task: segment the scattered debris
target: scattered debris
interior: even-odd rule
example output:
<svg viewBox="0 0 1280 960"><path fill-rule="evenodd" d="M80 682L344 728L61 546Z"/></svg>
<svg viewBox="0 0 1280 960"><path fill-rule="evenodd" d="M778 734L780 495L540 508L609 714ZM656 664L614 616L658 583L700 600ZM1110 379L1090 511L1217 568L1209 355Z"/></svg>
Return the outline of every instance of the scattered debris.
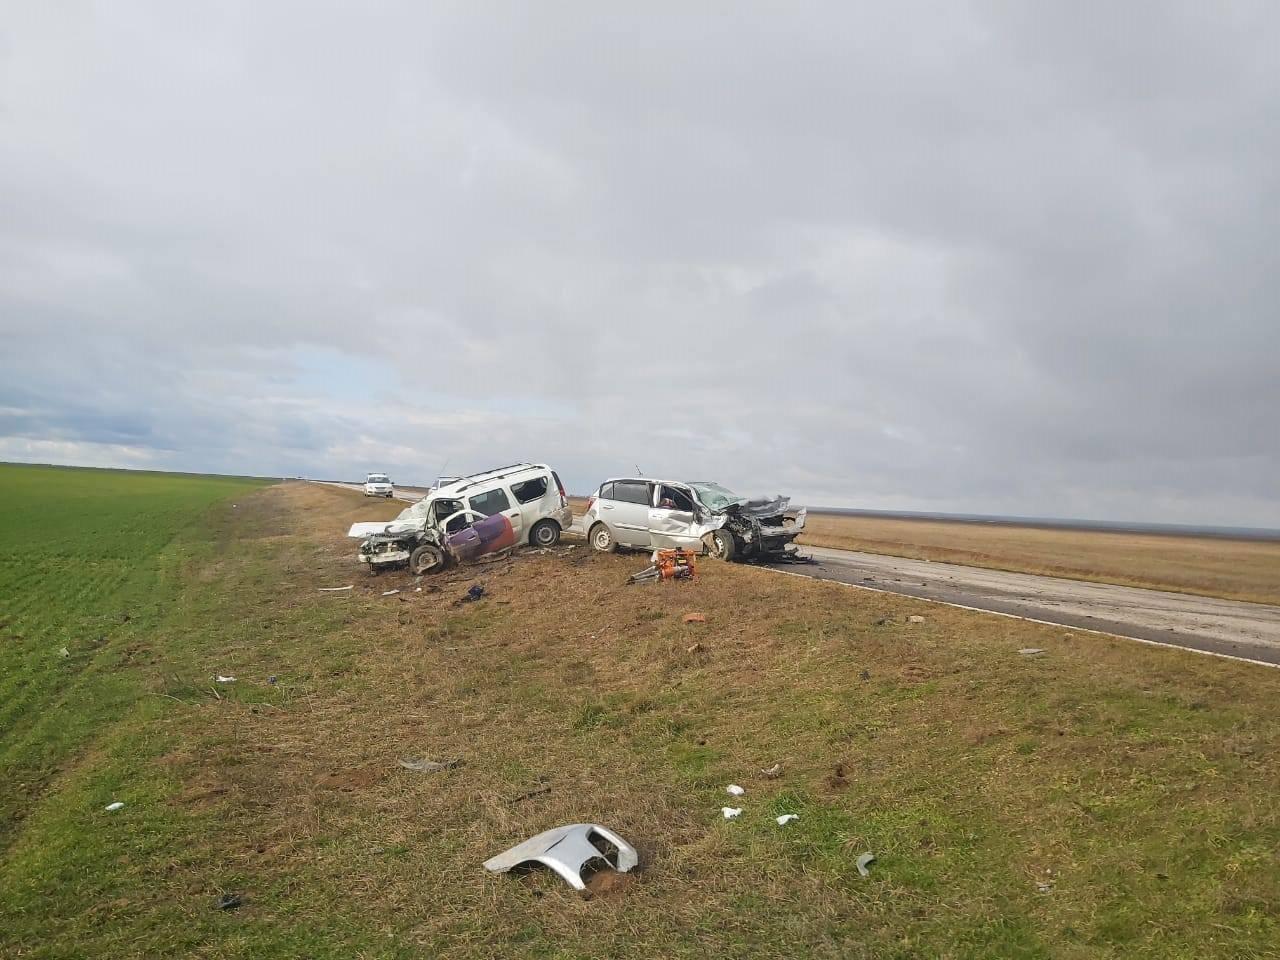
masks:
<svg viewBox="0 0 1280 960"><path fill-rule="evenodd" d="M745 793L745 789L737 784L731 784L726 787L726 792L735 796L740 796Z"/></svg>
<svg viewBox="0 0 1280 960"><path fill-rule="evenodd" d="M109 803L104 809L108 812L112 812L121 809L125 804L119 801Z"/></svg>
<svg viewBox="0 0 1280 960"><path fill-rule="evenodd" d="M1052 881L1042 881L1035 884L1039 893L1046 894L1052 892L1053 886Z"/></svg>
<svg viewBox="0 0 1280 960"><path fill-rule="evenodd" d="M742 811L742 808L734 808L725 806L720 809L725 820L733 819L741 815Z"/></svg>
<svg viewBox="0 0 1280 960"><path fill-rule="evenodd" d="M863 877L870 877L870 871L866 868L876 861L876 856L868 851L858 857L856 863L856 867L859 873Z"/></svg>
<svg viewBox="0 0 1280 960"><path fill-rule="evenodd" d="M422 592L423 588L419 586L420 587L415 588L415 592L419 592L418 593Z"/></svg>
<svg viewBox="0 0 1280 960"><path fill-rule="evenodd" d="M550 784L545 784L510 798L508 802L513 804L518 803L531 798L551 792L552 788Z"/></svg>
<svg viewBox="0 0 1280 960"><path fill-rule="evenodd" d="M702 613L696 612L692 612L684 615L682 619L684 623L688 624L695 623L706 623L706 616Z"/></svg>
<svg viewBox="0 0 1280 960"><path fill-rule="evenodd" d="M799 819L799 815L795 814L784 814L777 817L776 821L779 826L784 826L793 820Z"/></svg>
<svg viewBox="0 0 1280 960"><path fill-rule="evenodd" d="M696 555L693 551L680 549L655 550L652 556L652 565L628 578L628 583L673 580L691 580L696 578Z"/></svg>
<svg viewBox="0 0 1280 960"><path fill-rule="evenodd" d="M761 775L768 779L775 779L780 776L782 769L781 763L775 763L772 767L760 770Z"/></svg>
<svg viewBox="0 0 1280 960"><path fill-rule="evenodd" d="M70 652L68 648L64 645L59 652L61 657L66 658L70 657Z"/></svg>
<svg viewBox="0 0 1280 960"><path fill-rule="evenodd" d="M697 642L686 648L686 653L690 654L702 652L704 646L699 642Z"/></svg>
<svg viewBox="0 0 1280 960"><path fill-rule="evenodd" d="M581 877L583 866L600 859L620 873L626 873L639 864L638 852L618 834L598 824L570 824L545 831L486 861L483 866L492 873L504 873L524 863L537 862L549 867L577 891L586 891L586 886ZM616 864L605 856L605 844L612 846L616 852Z"/></svg>
<svg viewBox="0 0 1280 960"><path fill-rule="evenodd" d="M276 685L278 681L277 676L273 675L268 677L268 683L271 685Z"/></svg>
<svg viewBox="0 0 1280 960"><path fill-rule="evenodd" d="M477 601L485 595L485 587L481 584L475 584L469 588L467 592L458 602L459 604L473 602Z"/></svg>
<svg viewBox="0 0 1280 960"><path fill-rule="evenodd" d="M353 589L354 585L346 585L348 586L318 588L320 592L335 592L348 591Z"/></svg>
<svg viewBox="0 0 1280 960"><path fill-rule="evenodd" d="M917 624L925 622L925 617L918 615L912 615L907 618L909 623Z"/></svg>
<svg viewBox="0 0 1280 960"><path fill-rule="evenodd" d="M459 757L439 762L423 759L399 759L398 766L415 772L426 773L438 772L459 766L463 762Z"/></svg>
<svg viewBox="0 0 1280 960"><path fill-rule="evenodd" d="M1018 653L1025 656L1035 656L1045 653L1044 649L1040 648L1032 648L1031 647L1018 649Z"/></svg>
<svg viewBox="0 0 1280 960"><path fill-rule="evenodd" d="M381 596L385 597L394 595L400 593L400 589L393 589L382 592Z"/></svg>
<svg viewBox="0 0 1280 960"><path fill-rule="evenodd" d="M230 683L235 682L236 678L233 676L224 676L215 674L214 680L219 683Z"/></svg>
<svg viewBox="0 0 1280 960"><path fill-rule="evenodd" d="M863 669L859 675L860 680L865 681L869 681L871 677L869 670Z"/></svg>
<svg viewBox="0 0 1280 960"><path fill-rule="evenodd" d="M243 902L240 895L233 893L227 893L220 896L216 904L216 909L225 911L239 908Z"/></svg>

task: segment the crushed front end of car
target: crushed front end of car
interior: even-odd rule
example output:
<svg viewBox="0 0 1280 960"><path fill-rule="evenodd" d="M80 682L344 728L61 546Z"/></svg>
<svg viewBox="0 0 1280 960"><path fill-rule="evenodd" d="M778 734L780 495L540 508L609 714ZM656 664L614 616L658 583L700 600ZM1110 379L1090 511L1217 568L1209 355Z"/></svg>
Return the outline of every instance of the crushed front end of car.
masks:
<svg viewBox="0 0 1280 960"><path fill-rule="evenodd" d="M793 542L803 530L807 514L806 508L790 508L790 499L785 496L747 500L727 505L721 512L724 519L721 529L731 533L735 541L736 556L742 559L774 559L794 553Z"/></svg>

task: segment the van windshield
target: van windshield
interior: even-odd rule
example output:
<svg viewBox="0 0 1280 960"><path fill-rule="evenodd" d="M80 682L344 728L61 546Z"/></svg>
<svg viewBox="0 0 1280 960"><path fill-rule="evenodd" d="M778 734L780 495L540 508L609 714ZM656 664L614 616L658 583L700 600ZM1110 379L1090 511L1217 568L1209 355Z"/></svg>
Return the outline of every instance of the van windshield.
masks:
<svg viewBox="0 0 1280 960"><path fill-rule="evenodd" d="M739 496L721 485L711 482L694 482L689 485L695 490L702 503L713 511L722 511L731 505L746 503L748 498Z"/></svg>

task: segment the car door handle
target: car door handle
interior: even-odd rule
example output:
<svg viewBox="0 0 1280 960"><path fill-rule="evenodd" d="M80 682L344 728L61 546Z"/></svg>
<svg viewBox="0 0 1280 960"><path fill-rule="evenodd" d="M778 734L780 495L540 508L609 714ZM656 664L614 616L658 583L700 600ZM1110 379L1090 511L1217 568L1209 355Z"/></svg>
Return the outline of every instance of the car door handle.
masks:
<svg viewBox="0 0 1280 960"><path fill-rule="evenodd" d="M612 505L602 505L602 510L610 510L614 509Z"/></svg>

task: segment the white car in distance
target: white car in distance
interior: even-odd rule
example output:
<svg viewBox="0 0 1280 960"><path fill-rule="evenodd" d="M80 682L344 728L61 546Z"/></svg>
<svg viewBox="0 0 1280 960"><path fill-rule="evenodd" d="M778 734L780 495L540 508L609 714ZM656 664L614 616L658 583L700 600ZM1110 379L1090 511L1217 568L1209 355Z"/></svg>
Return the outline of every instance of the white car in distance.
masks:
<svg viewBox="0 0 1280 960"><path fill-rule="evenodd" d="M387 475L378 473L369 473L367 477L363 491L365 496L377 496L387 498L392 498L395 488Z"/></svg>

